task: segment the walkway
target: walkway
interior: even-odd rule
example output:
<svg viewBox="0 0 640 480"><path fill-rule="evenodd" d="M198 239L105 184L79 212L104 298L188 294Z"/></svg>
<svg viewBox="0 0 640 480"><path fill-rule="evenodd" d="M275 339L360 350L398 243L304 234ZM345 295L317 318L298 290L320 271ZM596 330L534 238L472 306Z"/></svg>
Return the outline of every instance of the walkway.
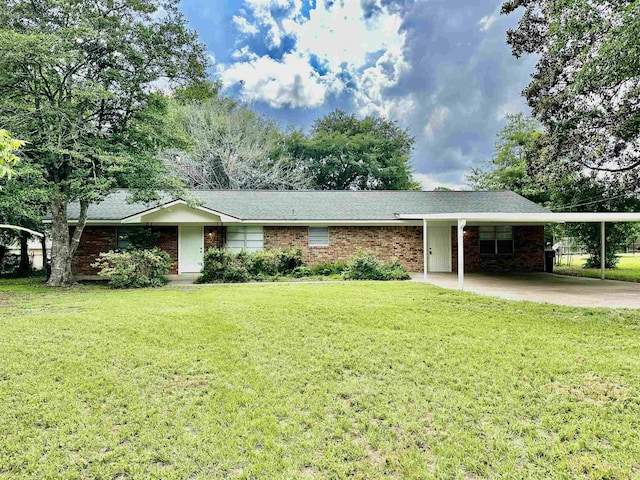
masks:
<svg viewBox="0 0 640 480"><path fill-rule="evenodd" d="M572 306L626 308L640 308L640 284L629 282L566 276L542 273L501 275L475 274L465 274L464 290L470 292L511 300L522 300ZM442 273L429 273L428 282L438 286L446 288L457 289L457 274ZM422 280L422 274L414 276L415 281Z"/></svg>

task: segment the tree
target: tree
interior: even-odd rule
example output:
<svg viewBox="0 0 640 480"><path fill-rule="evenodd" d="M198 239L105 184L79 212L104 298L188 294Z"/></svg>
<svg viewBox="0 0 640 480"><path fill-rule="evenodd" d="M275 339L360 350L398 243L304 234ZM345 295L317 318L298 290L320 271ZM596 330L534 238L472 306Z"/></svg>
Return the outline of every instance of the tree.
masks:
<svg viewBox="0 0 640 480"><path fill-rule="evenodd" d="M257 114L247 107L231 99L217 96L217 90L209 90L208 98L202 98L206 88L182 90L178 100L172 104L172 115L178 126L193 142L189 150L173 150L165 153L166 162L184 179L188 186L198 189L299 189L310 187L304 171L296 167L279 146L281 135L276 123Z"/></svg>
<svg viewBox="0 0 640 480"><path fill-rule="evenodd" d="M534 119L521 113L513 115L507 115L507 124L497 135L494 154L490 162L482 168L473 168L466 179L474 189L497 190L504 189L513 191L539 204L548 204L550 197L546 185L529 172L529 165L532 159L536 157L538 150L538 142L543 134L540 124Z"/></svg>
<svg viewBox="0 0 640 480"><path fill-rule="evenodd" d="M391 190L418 189L418 184L412 178L410 155L414 141L407 131L400 128L396 122L372 116L361 119L339 109L315 121L308 136L294 129L287 137L286 148L292 159L296 159L318 189L333 190L357 189L362 190Z"/></svg>
<svg viewBox="0 0 640 480"><path fill-rule="evenodd" d="M12 168L18 163L18 157L15 153L18 149L24 145L23 141L12 138L10 134L5 129L0 129L0 178L7 176L11 176L14 172Z"/></svg>
<svg viewBox="0 0 640 480"><path fill-rule="evenodd" d="M486 167L473 169L467 180L474 189L504 189L511 190L535 202L557 211L595 211L599 212L632 211L640 205L635 195L622 193L608 183L600 181L596 175L588 175L581 171L569 172L563 169L553 169L551 165L546 168L543 174L531 166L537 162L548 162L547 154L548 150L547 136L541 129L540 124L533 119L522 114L507 116L508 123L497 135L498 139L493 157ZM562 236L574 237L585 247L590 256L585 266L600 266L600 225L592 223L564 224L559 229ZM638 227L634 224L622 223L607 225L605 259L607 268L613 268L617 262L616 254L635 233Z"/></svg>
<svg viewBox="0 0 640 480"><path fill-rule="evenodd" d="M76 0L0 0L0 121L28 142L22 156L42 169L52 217L52 268L49 286L69 285L72 281L71 263L85 224L88 205L119 186L132 187L136 199L153 199L158 188L175 186L156 152L171 142L166 99L154 92L160 82L202 80L205 75L205 53L194 32L188 30L175 0L98 0L87 2ZM80 203L80 218L71 236L67 223L67 206L72 200Z"/></svg>
<svg viewBox="0 0 640 480"><path fill-rule="evenodd" d="M542 171L548 166L570 172L580 170L597 171L600 181L606 181L619 188L635 191L639 190L640 156L640 52L640 0L579 0L567 1L545 0L507 0L502 7L502 13L509 14L524 6L524 12L517 29L508 31L507 39L516 58L526 54L536 54L539 59L531 81L524 93L535 117L541 121L548 135L548 164L538 162L535 166Z"/></svg>

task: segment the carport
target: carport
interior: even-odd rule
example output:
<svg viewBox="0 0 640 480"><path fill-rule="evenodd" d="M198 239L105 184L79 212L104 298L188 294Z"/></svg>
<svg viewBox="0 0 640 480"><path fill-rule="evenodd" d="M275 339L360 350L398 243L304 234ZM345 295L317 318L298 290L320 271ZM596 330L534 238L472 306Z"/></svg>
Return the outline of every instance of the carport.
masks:
<svg viewBox="0 0 640 480"><path fill-rule="evenodd" d="M428 214L398 214L397 217L402 220L423 220L423 249L424 267L423 280L428 281L427 261L429 249L428 238L428 231L429 223L454 222L457 226L457 283L460 290L464 289L465 276L464 267L464 227L471 223L478 225L538 225L572 223L600 223L601 247L601 280L605 281L605 254L606 240L605 229L606 223L631 222L640 222L640 213L581 212L583 213L551 212L547 213L492 213Z"/></svg>

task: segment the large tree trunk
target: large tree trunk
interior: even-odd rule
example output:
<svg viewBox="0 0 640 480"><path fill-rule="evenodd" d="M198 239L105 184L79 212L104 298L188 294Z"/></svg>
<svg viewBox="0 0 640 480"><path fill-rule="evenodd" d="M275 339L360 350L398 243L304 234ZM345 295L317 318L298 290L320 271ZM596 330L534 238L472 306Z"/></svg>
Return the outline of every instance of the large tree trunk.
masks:
<svg viewBox="0 0 640 480"><path fill-rule="evenodd" d="M27 275L31 267L28 251L28 247L29 233L21 230L20 235L20 261L17 273L21 276Z"/></svg>
<svg viewBox="0 0 640 480"><path fill-rule="evenodd" d="M71 286L74 282L72 270L72 260L79 243L86 221L88 202L84 201L80 201L80 215L72 237L70 239L67 215L67 200L60 196L56 196L51 203L52 214L51 233L52 244L51 253L51 273L46 285L57 287L64 286Z"/></svg>

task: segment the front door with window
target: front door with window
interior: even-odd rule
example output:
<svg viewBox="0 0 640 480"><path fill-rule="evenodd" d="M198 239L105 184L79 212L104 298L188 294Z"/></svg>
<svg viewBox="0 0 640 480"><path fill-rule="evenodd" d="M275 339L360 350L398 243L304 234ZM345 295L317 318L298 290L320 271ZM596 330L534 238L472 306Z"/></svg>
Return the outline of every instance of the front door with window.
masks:
<svg viewBox="0 0 640 480"><path fill-rule="evenodd" d="M437 227L433 227L429 226L427 230L428 254L428 271L433 272L451 272L451 243L450 236L451 228L447 226Z"/></svg>
<svg viewBox="0 0 640 480"><path fill-rule="evenodd" d="M181 226L179 238L179 273L198 273L201 271L203 264L204 238L202 226Z"/></svg>

